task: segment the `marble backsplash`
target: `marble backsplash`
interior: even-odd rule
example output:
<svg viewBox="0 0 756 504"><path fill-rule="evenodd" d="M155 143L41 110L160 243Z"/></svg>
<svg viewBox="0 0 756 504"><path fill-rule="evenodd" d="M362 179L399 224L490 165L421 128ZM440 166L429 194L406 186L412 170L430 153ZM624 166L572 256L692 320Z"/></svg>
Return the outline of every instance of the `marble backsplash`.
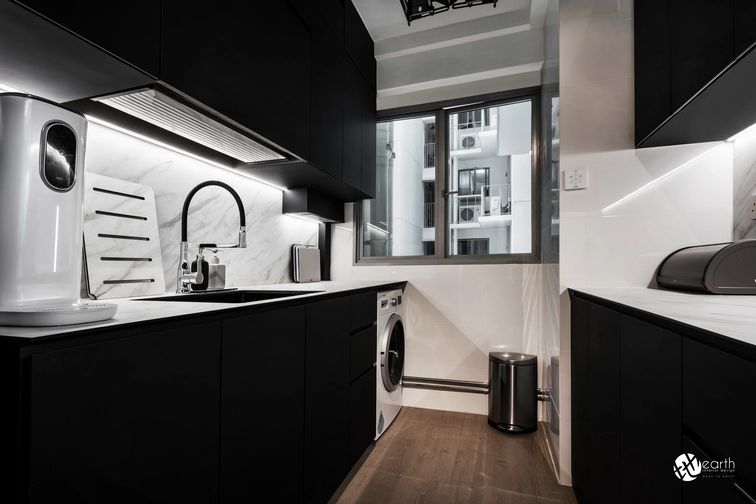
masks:
<svg viewBox="0 0 756 504"><path fill-rule="evenodd" d="M756 220L749 219L749 199L751 195L756 194L756 132L749 130L737 138L734 143L733 182L733 240L756 239Z"/></svg>
<svg viewBox="0 0 756 504"><path fill-rule="evenodd" d="M247 248L222 250L219 254L220 262L227 266L227 287L284 283L293 282L290 272L290 248L293 243L317 245L318 224L282 214L282 192L275 188L213 165L101 125L90 122L87 141L86 168L89 172L149 186L154 189L166 291L175 291L179 251L182 207L187 194L199 183L209 180L217 180L227 183L239 193L245 209L247 233ZM201 189L193 198L188 215L188 238L190 243L225 242L237 242L239 219L236 203L230 194L221 188L212 186ZM191 248L192 255L196 254L196 248Z"/></svg>

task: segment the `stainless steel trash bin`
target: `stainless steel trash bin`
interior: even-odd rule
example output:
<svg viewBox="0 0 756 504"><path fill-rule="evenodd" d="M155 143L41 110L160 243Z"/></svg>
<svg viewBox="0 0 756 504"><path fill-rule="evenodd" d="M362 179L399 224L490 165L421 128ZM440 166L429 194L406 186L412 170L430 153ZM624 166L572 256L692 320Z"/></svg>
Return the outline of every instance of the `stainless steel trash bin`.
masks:
<svg viewBox="0 0 756 504"><path fill-rule="evenodd" d="M533 355L510 352L489 352L489 407L488 424L499 430L510 433L528 433L536 431L537 427L537 357Z"/></svg>

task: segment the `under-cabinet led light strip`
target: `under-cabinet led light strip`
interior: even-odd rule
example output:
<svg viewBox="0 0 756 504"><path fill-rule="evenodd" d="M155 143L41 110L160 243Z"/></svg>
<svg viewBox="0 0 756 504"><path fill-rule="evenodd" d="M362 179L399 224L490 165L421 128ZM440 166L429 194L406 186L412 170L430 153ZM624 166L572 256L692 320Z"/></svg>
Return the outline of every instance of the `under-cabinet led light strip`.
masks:
<svg viewBox="0 0 756 504"><path fill-rule="evenodd" d="M717 149L728 144L722 143L708 150L659 177L653 180L636 190L630 193L613 203L602 209L601 212L604 212L613 207L639 193L647 188L686 167Z"/></svg>
<svg viewBox="0 0 756 504"><path fill-rule="evenodd" d="M235 174L255 181L281 191L286 191L287 189L268 182L208 159L204 158L162 142L160 142L152 138L137 133L89 115L85 115L87 119L92 122L108 128L147 142L187 156L202 162L212 165L216 167Z"/></svg>

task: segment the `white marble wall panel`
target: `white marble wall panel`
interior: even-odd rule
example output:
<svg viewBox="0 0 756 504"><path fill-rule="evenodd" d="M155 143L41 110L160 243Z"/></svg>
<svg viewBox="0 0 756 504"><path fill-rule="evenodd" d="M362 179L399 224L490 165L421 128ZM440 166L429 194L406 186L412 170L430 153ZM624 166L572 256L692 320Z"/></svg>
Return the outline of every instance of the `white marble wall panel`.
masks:
<svg viewBox="0 0 756 504"><path fill-rule="evenodd" d="M176 270L178 265L182 206L187 194L199 183L209 180L219 180L227 183L239 193L245 207L248 249L226 250L219 254L221 262L227 265L227 287L293 282L290 276L290 248L293 243L317 244L318 224L283 215L281 191L238 174L97 124L90 124L87 149L87 171L152 187L155 195L166 290L173 291L176 287ZM221 188L211 186L202 189L195 196L189 209L188 232L190 242L236 242L239 222L237 207L231 195Z"/></svg>
<svg viewBox="0 0 756 504"><path fill-rule="evenodd" d="M756 238L756 220L749 219L749 207L748 200L750 196L756 194L756 132L750 131L734 141L733 200L734 219L733 224L733 238L736 240Z"/></svg>

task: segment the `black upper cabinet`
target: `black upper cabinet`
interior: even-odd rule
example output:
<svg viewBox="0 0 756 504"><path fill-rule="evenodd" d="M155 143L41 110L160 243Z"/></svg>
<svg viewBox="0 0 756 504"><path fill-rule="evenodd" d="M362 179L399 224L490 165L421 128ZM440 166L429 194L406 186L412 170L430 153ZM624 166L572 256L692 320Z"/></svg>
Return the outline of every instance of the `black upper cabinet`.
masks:
<svg viewBox="0 0 756 504"><path fill-rule="evenodd" d="M44 0L14 0L69 30L79 36L126 61L135 67L158 79L160 67L160 42L161 0L135 0L128 2L105 2L94 0L76 0L68 2L52 2Z"/></svg>
<svg viewBox="0 0 756 504"><path fill-rule="evenodd" d="M344 35L344 45L349 55L355 62L373 89L377 89L376 82L377 73L376 62L374 55L374 43L357 10L353 4L352 0L345 0Z"/></svg>
<svg viewBox="0 0 756 504"><path fill-rule="evenodd" d="M752 45L756 42L756 12L756 3L752 0L734 0L733 6L734 10L734 54L736 57L740 55Z"/></svg>
<svg viewBox="0 0 756 504"><path fill-rule="evenodd" d="M670 52L671 62L671 101L672 111L676 110L692 97L729 64L733 61L733 15L732 0L717 0L713 9L711 0L669 0L670 10L675 15L670 24L671 44Z"/></svg>
<svg viewBox="0 0 756 504"><path fill-rule="evenodd" d="M375 196L376 182L376 92L366 79L363 79L361 104L362 108L361 119L362 117L361 162L361 179L360 190L371 198Z"/></svg>
<svg viewBox="0 0 756 504"><path fill-rule="evenodd" d="M181 502L216 503L218 498L218 445L220 396L220 322L212 322L34 355L30 358L29 503L72 502L132 503L137 502Z"/></svg>
<svg viewBox="0 0 756 504"><path fill-rule="evenodd" d="M312 0L286 0L304 23L308 27L312 24L313 7Z"/></svg>
<svg viewBox="0 0 756 504"><path fill-rule="evenodd" d="M345 57L343 75L344 97L343 164L343 181L353 187L361 188L362 170L362 129L363 125L362 112L362 88L364 79L358 68L349 57Z"/></svg>
<svg viewBox="0 0 756 504"><path fill-rule="evenodd" d="M343 47L333 32L319 14L315 13L312 18L312 94L310 138L310 163L339 179L342 179L344 111L344 81L342 77L343 60L345 57Z"/></svg>
<svg viewBox="0 0 756 504"><path fill-rule="evenodd" d="M311 34L300 17L287 2L233 2L209 9L206 2L193 1L163 0L161 80L297 156L306 159L309 155L310 133Z"/></svg>
<svg viewBox="0 0 756 504"><path fill-rule="evenodd" d="M752 99L751 84L756 76L756 56L749 49L756 40L755 3L747 0L726 0L714 2L707 0L636 0L634 4L635 82L635 145L640 148L725 140L756 122L756 100Z"/></svg>
<svg viewBox="0 0 756 504"><path fill-rule="evenodd" d="M315 5L317 10L325 20L340 42L343 46L344 40L345 13L344 0L316 0Z"/></svg>
<svg viewBox="0 0 756 504"><path fill-rule="evenodd" d="M221 503L272 502L276 501L301 502L303 498L304 397L305 343L305 307L297 306L223 321L221 401L220 484ZM287 370L281 373L283 361Z"/></svg>
<svg viewBox="0 0 756 504"><path fill-rule="evenodd" d="M636 142L641 141L672 114L670 82L671 82L670 56L671 42L668 0L636 0L634 4L634 13L635 25L644 29L635 29L635 49L634 53L635 63L635 134Z"/></svg>

